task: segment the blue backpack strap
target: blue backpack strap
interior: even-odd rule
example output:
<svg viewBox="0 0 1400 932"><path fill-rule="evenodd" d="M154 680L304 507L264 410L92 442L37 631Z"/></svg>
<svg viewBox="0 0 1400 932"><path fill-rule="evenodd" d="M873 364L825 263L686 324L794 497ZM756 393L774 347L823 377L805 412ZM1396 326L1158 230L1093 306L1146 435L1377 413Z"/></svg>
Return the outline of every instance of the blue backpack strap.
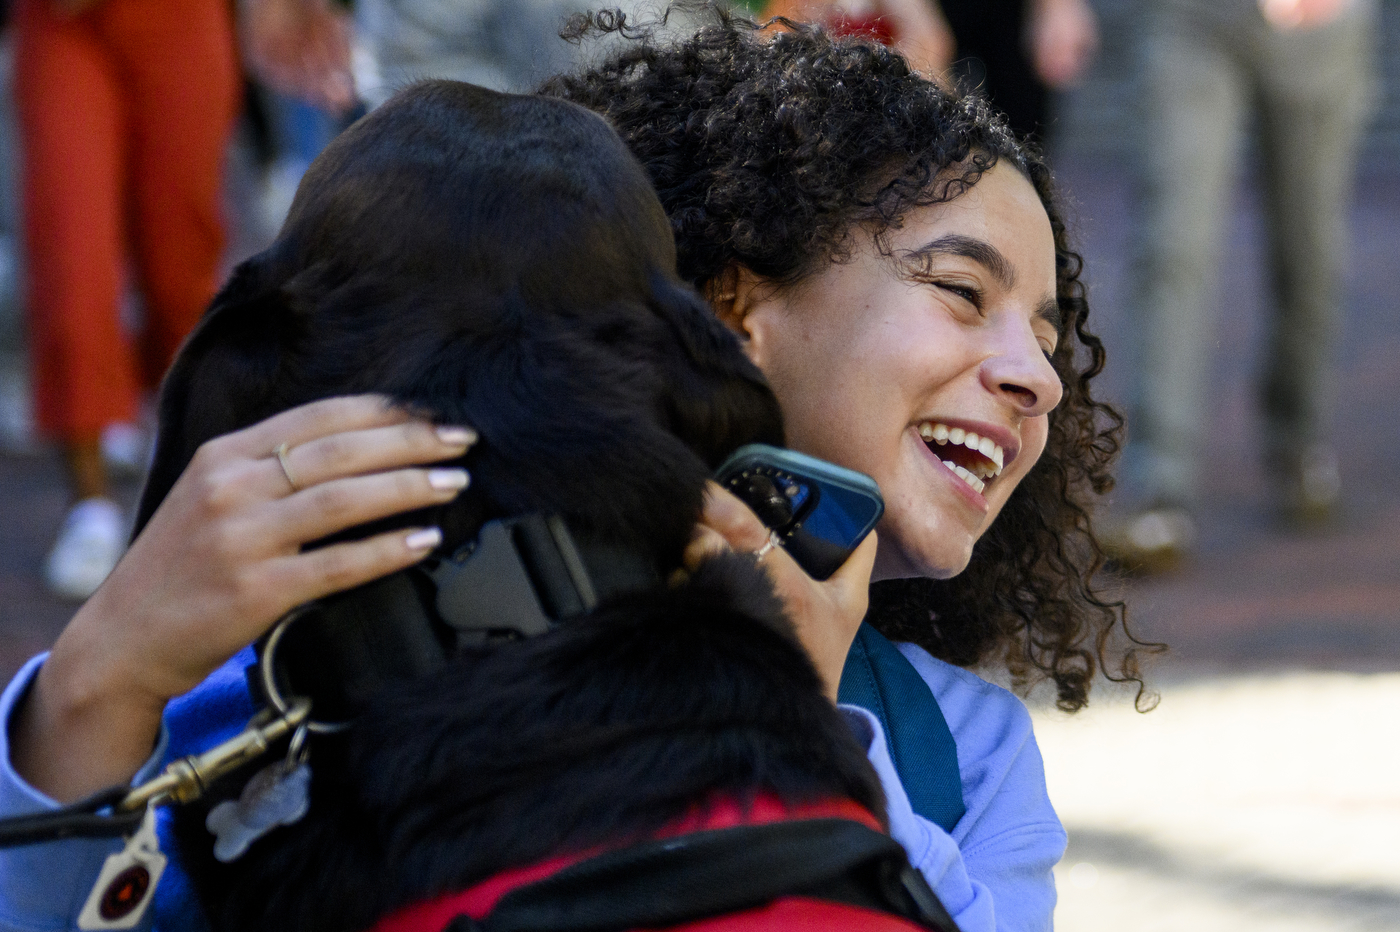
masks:
<svg viewBox="0 0 1400 932"><path fill-rule="evenodd" d="M950 832L966 811L954 739L929 685L896 647L868 623L862 623L845 664L838 694L840 703L862 706L874 714L883 726L891 758L915 812Z"/></svg>

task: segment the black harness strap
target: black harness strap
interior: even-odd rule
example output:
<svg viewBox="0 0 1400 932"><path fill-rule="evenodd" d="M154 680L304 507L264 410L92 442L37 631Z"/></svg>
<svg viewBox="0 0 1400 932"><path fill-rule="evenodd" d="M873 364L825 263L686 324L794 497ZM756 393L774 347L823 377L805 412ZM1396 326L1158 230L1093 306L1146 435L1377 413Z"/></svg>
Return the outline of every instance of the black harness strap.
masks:
<svg viewBox="0 0 1400 932"><path fill-rule="evenodd" d="M620 932L632 929L656 929L760 907L781 897L798 896L850 905L898 916L937 932L957 932L957 926L922 877L908 862L902 847L890 837L853 821L831 817L704 831L639 844L587 859L507 894L483 921L461 914L444 932Z"/></svg>

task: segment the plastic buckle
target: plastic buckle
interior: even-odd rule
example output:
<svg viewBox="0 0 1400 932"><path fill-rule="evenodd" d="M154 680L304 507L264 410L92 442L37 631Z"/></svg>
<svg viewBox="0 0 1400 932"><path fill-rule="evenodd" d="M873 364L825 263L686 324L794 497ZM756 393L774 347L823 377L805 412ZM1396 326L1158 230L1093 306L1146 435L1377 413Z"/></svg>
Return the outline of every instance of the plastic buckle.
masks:
<svg viewBox="0 0 1400 932"><path fill-rule="evenodd" d="M464 547L429 573L437 589L436 608L441 619L458 632L462 643L484 643L493 636L532 637L550 631L560 622L589 613L598 605L598 596L583 559L565 523L561 518L534 513L511 519L484 524L474 545Z"/></svg>

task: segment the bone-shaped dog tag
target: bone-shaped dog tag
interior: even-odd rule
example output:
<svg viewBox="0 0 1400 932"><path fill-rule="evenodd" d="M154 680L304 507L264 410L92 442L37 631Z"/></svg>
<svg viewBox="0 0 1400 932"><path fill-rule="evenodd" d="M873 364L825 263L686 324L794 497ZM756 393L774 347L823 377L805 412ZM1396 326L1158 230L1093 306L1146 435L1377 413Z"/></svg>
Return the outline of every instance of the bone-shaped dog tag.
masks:
<svg viewBox="0 0 1400 932"><path fill-rule="evenodd" d="M288 766L286 762L278 761L255 774L244 788L237 801L225 801L214 807L206 817L206 827L217 837L213 852L219 861L227 863L239 858L252 843L276 827L295 823L306 814L309 804L310 766L303 762Z"/></svg>
<svg viewBox="0 0 1400 932"><path fill-rule="evenodd" d="M139 922L152 901L157 884L167 863L167 857L160 852L155 827L155 810L153 806L147 808L145 816L136 833L129 837L124 850L108 857L78 919L78 927L82 930L118 930L133 928Z"/></svg>

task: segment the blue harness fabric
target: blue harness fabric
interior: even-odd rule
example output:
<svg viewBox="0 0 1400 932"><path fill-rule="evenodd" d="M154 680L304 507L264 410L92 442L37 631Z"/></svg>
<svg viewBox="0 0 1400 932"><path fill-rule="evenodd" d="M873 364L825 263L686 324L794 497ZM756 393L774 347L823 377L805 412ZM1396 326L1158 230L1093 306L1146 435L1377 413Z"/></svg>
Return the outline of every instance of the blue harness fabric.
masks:
<svg viewBox="0 0 1400 932"><path fill-rule="evenodd" d="M862 706L878 718L886 736L891 758L915 812L950 832L966 811L954 739L931 688L898 649L868 623L862 623L844 667L838 694L840 703Z"/></svg>

